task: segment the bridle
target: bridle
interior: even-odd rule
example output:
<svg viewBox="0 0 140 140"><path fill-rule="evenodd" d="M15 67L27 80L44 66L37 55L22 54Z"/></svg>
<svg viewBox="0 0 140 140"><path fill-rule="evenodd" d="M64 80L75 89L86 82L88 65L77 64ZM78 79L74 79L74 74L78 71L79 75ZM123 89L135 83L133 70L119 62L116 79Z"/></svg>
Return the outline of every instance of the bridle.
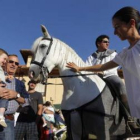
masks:
<svg viewBox="0 0 140 140"><path fill-rule="evenodd" d="M50 42L48 49L44 57L43 57L41 62L40 62L33 60L32 59L31 64L34 64L39 66L41 70L40 74L41 72L43 76L43 82L44 80L43 84L45 82L47 78L45 72L46 70L49 75L49 73L48 68L44 66L44 63L46 59L48 54L49 54L51 47L53 43L53 38L51 37L52 38L48 38L45 37L41 39L44 40L49 40Z"/></svg>

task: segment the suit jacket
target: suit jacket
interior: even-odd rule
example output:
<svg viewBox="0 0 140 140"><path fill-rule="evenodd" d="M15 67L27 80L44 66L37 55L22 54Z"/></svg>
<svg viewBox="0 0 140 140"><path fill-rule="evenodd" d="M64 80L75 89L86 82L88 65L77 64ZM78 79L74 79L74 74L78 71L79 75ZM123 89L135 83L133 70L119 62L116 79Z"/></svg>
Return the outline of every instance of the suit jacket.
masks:
<svg viewBox="0 0 140 140"><path fill-rule="evenodd" d="M16 92L20 93L21 97L25 98L29 98L29 95L27 91L26 90L24 83L16 78L15 79L15 88Z"/></svg>

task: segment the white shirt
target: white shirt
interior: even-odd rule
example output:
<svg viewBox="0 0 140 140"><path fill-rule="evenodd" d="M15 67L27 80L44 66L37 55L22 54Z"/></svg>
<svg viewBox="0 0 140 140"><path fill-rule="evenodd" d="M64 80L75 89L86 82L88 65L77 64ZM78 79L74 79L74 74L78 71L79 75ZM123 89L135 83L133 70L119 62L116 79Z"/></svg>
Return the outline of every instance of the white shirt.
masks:
<svg viewBox="0 0 140 140"><path fill-rule="evenodd" d="M122 66L124 76L126 87L128 98L129 105L131 113L132 116L135 117L140 118L140 39L131 49L127 48L125 49L115 57L113 61Z"/></svg>
<svg viewBox="0 0 140 140"><path fill-rule="evenodd" d="M0 67L0 80L4 82L5 82L5 75L3 70L1 66Z"/></svg>
<svg viewBox="0 0 140 140"><path fill-rule="evenodd" d="M114 60L114 58L117 54L118 53L114 52L113 53L106 57L101 60L97 58L94 58L91 54L86 61L86 64L90 66L94 65L103 64L104 64L112 60L113 58ZM104 71L104 76L103 77L105 78L113 75L117 75L118 77L117 71L118 67L108 70Z"/></svg>

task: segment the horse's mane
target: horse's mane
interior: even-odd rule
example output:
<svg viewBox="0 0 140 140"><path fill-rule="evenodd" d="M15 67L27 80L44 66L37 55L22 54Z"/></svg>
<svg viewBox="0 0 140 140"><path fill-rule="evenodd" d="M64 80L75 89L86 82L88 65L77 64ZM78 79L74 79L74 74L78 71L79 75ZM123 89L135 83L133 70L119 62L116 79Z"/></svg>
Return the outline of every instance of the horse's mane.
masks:
<svg viewBox="0 0 140 140"><path fill-rule="evenodd" d="M83 65L81 66L85 65L85 63L80 56L76 53L74 49L72 49L69 45L58 39L54 38L55 39L61 44L61 46L65 47L67 51L65 55L65 57L67 57L69 53L70 54L72 55L72 58L74 58L73 62L75 59L75 64L76 62L79 66Z"/></svg>
<svg viewBox="0 0 140 140"><path fill-rule="evenodd" d="M34 41L34 42L32 46L32 51L35 52L39 43L42 39L44 37L40 37L38 38Z"/></svg>

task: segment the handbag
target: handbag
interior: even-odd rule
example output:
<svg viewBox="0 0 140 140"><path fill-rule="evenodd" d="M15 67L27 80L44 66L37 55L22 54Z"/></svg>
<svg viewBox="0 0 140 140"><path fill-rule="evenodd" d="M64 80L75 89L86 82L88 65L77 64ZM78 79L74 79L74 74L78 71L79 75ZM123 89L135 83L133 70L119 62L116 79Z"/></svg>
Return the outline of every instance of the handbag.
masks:
<svg viewBox="0 0 140 140"><path fill-rule="evenodd" d="M31 108L30 104L30 100L27 98L25 98L25 103L24 104L20 104L19 107L18 107L16 112L27 114L28 112L29 114L30 106Z"/></svg>
<svg viewBox="0 0 140 140"><path fill-rule="evenodd" d="M17 110L16 112L26 114L28 114L30 106L30 105L22 107L24 106L20 105Z"/></svg>

